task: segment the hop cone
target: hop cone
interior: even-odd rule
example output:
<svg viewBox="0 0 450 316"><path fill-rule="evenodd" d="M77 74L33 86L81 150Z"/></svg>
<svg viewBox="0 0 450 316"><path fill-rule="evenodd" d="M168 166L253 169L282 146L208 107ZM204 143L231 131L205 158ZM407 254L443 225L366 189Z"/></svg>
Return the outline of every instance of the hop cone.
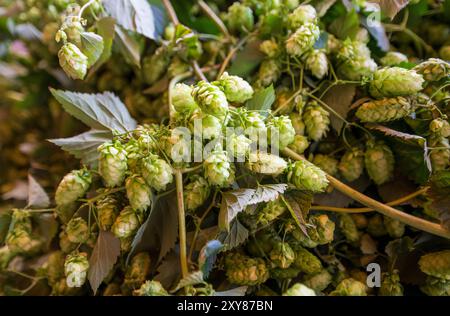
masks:
<svg viewBox="0 0 450 316"><path fill-rule="evenodd" d="M192 92L192 96L199 106L201 110L208 114L215 116L220 119L224 119L228 112L228 104L226 96L219 87L201 80L194 88Z"/></svg>
<svg viewBox="0 0 450 316"><path fill-rule="evenodd" d="M217 82L212 83L223 89L222 90L225 94L228 101L233 102L239 103L243 103L248 100L253 96L253 89L248 82L238 76L234 76L230 75L225 71Z"/></svg>
<svg viewBox="0 0 450 316"><path fill-rule="evenodd" d="M135 296L169 296L168 292L166 291L159 281L153 280L151 281L147 281L144 283L142 285L139 289L134 291L133 294Z"/></svg>
<svg viewBox="0 0 450 316"><path fill-rule="evenodd" d="M149 85L153 85L166 71L171 59L171 57L166 46L160 46L153 55L145 57L142 62L143 80Z"/></svg>
<svg viewBox="0 0 450 316"><path fill-rule="evenodd" d="M233 121L232 119L231 125L237 128L239 127L243 128L246 135L254 136L258 136L259 133L266 131L266 126L264 122L264 117L259 113L255 111L249 111L244 108L238 108L237 115L233 116Z"/></svg>
<svg viewBox="0 0 450 316"><path fill-rule="evenodd" d="M257 216L258 216L258 222L265 226L280 216L287 210L286 206L282 200L278 199L277 200L269 201L260 211Z"/></svg>
<svg viewBox="0 0 450 316"><path fill-rule="evenodd" d="M339 162L334 158L330 156L321 154L318 154L314 156L313 163L315 165L324 171L328 174L333 176L337 174L338 170L338 164Z"/></svg>
<svg viewBox="0 0 450 316"><path fill-rule="evenodd" d="M450 64L443 60L435 58L431 58L423 62L413 68L418 74L421 74L426 81L438 81L446 77L450 76Z"/></svg>
<svg viewBox="0 0 450 316"><path fill-rule="evenodd" d="M342 280L338 285L335 290L330 293L330 295L335 296L367 296L366 289L366 285L363 283L351 278L347 278L347 279Z"/></svg>
<svg viewBox="0 0 450 316"><path fill-rule="evenodd" d="M430 132L436 137L441 137L448 138L450 135L450 123L446 120L439 118L438 118L431 121L429 127Z"/></svg>
<svg viewBox="0 0 450 316"><path fill-rule="evenodd" d="M130 264L126 270L124 282L122 287L126 292L132 290L130 291L140 288L143 283L145 282L146 278L150 271L151 263L151 259L149 254L145 252L140 252L134 256L131 260Z"/></svg>
<svg viewBox="0 0 450 316"><path fill-rule="evenodd" d="M450 61L450 45L447 44L447 45L442 46L440 50L439 49L439 54L440 58L446 61Z"/></svg>
<svg viewBox="0 0 450 316"><path fill-rule="evenodd" d="M326 135L329 129L330 120L329 119L329 113L319 105L314 102L310 102L304 111L303 116L303 120L305 124L307 133L310 138L315 141L318 141Z"/></svg>
<svg viewBox="0 0 450 316"><path fill-rule="evenodd" d="M211 190L209 185L206 179L198 175L194 175L189 183L185 186L184 191L184 200L186 209L191 211L194 210L200 206L205 202L209 195Z"/></svg>
<svg viewBox="0 0 450 316"><path fill-rule="evenodd" d="M127 178L125 183L127 196L129 201L132 208L138 211L141 210L146 210L151 204L151 191L143 177L136 174Z"/></svg>
<svg viewBox="0 0 450 316"><path fill-rule="evenodd" d="M279 241L275 244L269 255L271 262L276 266L284 269L289 267L293 262L295 258L295 254L294 252L288 243Z"/></svg>
<svg viewBox="0 0 450 316"><path fill-rule="evenodd" d="M317 292L320 292L324 290L331 284L332 280L332 275L326 269L322 269L318 272L313 274L310 274L306 275L302 281L305 285Z"/></svg>
<svg viewBox="0 0 450 316"><path fill-rule="evenodd" d="M310 5L299 5L293 12L288 15L288 24L290 29L294 30L307 23L317 23L317 15L316 11L314 7Z"/></svg>
<svg viewBox="0 0 450 316"><path fill-rule="evenodd" d="M127 153L123 147L119 142L111 143L110 141L99 146L98 150L100 154L99 161L99 172L103 179L107 187L113 187L121 185L123 183L127 169Z"/></svg>
<svg viewBox="0 0 450 316"><path fill-rule="evenodd" d="M260 45L259 50L270 58L275 58L280 52L280 48L278 44L275 40L264 40Z"/></svg>
<svg viewBox="0 0 450 316"><path fill-rule="evenodd" d="M69 254L66 258L64 265L64 269L65 273L67 286L71 288L74 287L81 287L85 283L87 272L89 268L89 264L86 253L82 252L83 253L75 253Z"/></svg>
<svg viewBox="0 0 450 316"><path fill-rule="evenodd" d="M248 153L249 152L252 141L246 137L247 136L234 134L228 138L227 143L227 151L234 157L243 159Z"/></svg>
<svg viewBox="0 0 450 316"><path fill-rule="evenodd" d="M128 206L121 211L119 215L114 222L113 226L112 226L111 230L116 237L121 238L126 238L132 236L138 229L141 223L140 214L135 211L132 207Z"/></svg>
<svg viewBox="0 0 450 316"><path fill-rule="evenodd" d="M260 65L258 73L257 78L256 86L261 87L266 87L273 83L274 83L280 78L281 74L281 66L279 62L275 59L265 59Z"/></svg>
<svg viewBox="0 0 450 316"><path fill-rule="evenodd" d="M272 146L277 144L273 144L273 141L278 141L279 147L280 149L284 149L286 147L294 141L295 134L295 130L289 117L282 115L282 116L273 117L267 124L269 140Z"/></svg>
<svg viewBox="0 0 450 316"><path fill-rule="evenodd" d="M446 169L450 164L450 147L448 139L441 137L436 138L432 138L429 143L430 143L430 147L438 147L440 148L430 150L430 158L433 170L437 171Z"/></svg>
<svg viewBox="0 0 450 316"><path fill-rule="evenodd" d="M443 250L445 251L436 252L427 254L421 257L419 261L419 266L422 272L423 272L430 276L447 280L450 280L450 250Z"/></svg>
<svg viewBox="0 0 450 316"><path fill-rule="evenodd" d="M171 98L172 103L176 111L182 113L190 113L199 107L192 96L192 92L193 88L183 83L179 83L174 86L172 91Z"/></svg>
<svg viewBox="0 0 450 316"><path fill-rule="evenodd" d="M63 278L53 285L52 286L51 296L76 296L81 294L82 293L82 289L78 287L69 287L65 278Z"/></svg>
<svg viewBox="0 0 450 316"><path fill-rule="evenodd" d="M208 157L204 162L205 177L206 177L211 185L216 185L220 187L229 187L234 180L235 176L234 168L229 160L226 152L222 150L214 150Z"/></svg>
<svg viewBox="0 0 450 316"><path fill-rule="evenodd" d="M378 186L390 180L393 174L394 166L394 156L391 150L384 142L380 141L375 142L371 141L367 143L367 149L365 153L365 165L368 175Z"/></svg>
<svg viewBox="0 0 450 316"><path fill-rule="evenodd" d="M157 191L165 190L168 184L172 183L173 179L173 172L171 166L164 160L155 155L150 155L142 160L142 176L147 184L149 186Z"/></svg>
<svg viewBox="0 0 450 316"><path fill-rule="evenodd" d="M107 231L110 230L119 212L118 207L118 202L116 198L110 195L102 199L97 202L97 210L98 224L101 230Z"/></svg>
<svg viewBox="0 0 450 316"><path fill-rule="evenodd" d="M304 135L305 125L302 118L301 114L293 112L289 114L289 117L291 121L295 131L296 135Z"/></svg>
<svg viewBox="0 0 450 316"><path fill-rule="evenodd" d="M398 238L402 237L405 231L405 224L402 222L398 220L385 216L384 219L384 225L386 230L390 237L394 238Z"/></svg>
<svg viewBox="0 0 450 316"><path fill-rule="evenodd" d="M367 228L367 232L371 235L375 237L379 237L383 236L387 234L386 226L384 224L383 218L381 214L377 214L373 216L369 219L369 220Z"/></svg>
<svg viewBox="0 0 450 316"><path fill-rule="evenodd" d="M61 48L58 53L59 63L62 68L69 77L73 79L83 79L86 75L88 62L88 58L83 54L77 46L71 43L65 43Z"/></svg>
<svg viewBox="0 0 450 316"><path fill-rule="evenodd" d="M409 115L415 110L415 106L411 102L410 98L404 97L395 97L391 98L384 98L377 100L370 101L363 104L357 109L356 115L361 121L366 122L386 122L399 119L405 117Z"/></svg>
<svg viewBox="0 0 450 316"><path fill-rule="evenodd" d="M381 296L403 296L403 287L400 282L400 278L397 271L392 272L394 273L387 273L383 275L383 279L378 294Z"/></svg>
<svg viewBox="0 0 450 316"><path fill-rule="evenodd" d="M0 247L0 271L6 269L9 263L14 257L16 254L10 250L8 246L6 245L2 246L4 247Z"/></svg>
<svg viewBox="0 0 450 316"><path fill-rule="evenodd" d="M319 50L313 49L307 55L305 64L306 68L307 69L311 71L312 75L319 79L322 79L328 72L328 62L327 57L324 51L323 50Z"/></svg>
<svg viewBox="0 0 450 316"><path fill-rule="evenodd" d="M246 167L253 172L267 175L271 175L276 176L284 172L287 167L287 162L282 158L276 155L271 154L260 151L250 153Z"/></svg>
<svg viewBox="0 0 450 316"><path fill-rule="evenodd" d="M364 167L364 153L359 149L355 148L347 151L342 157L339 163L338 168L340 173L346 180L350 182L354 181L360 177L363 171Z"/></svg>
<svg viewBox="0 0 450 316"><path fill-rule="evenodd" d="M198 112L193 115L190 119L190 126L193 131L194 135L202 136L206 140L219 138L222 134L222 121L214 116ZM201 124L198 123L201 122Z"/></svg>
<svg viewBox="0 0 450 316"><path fill-rule="evenodd" d="M65 176L58 186L55 195L55 201L58 206L62 205L66 205L74 203L78 199L84 196L90 185L92 180L92 176L88 171L84 170L74 170Z"/></svg>
<svg viewBox="0 0 450 316"><path fill-rule="evenodd" d="M288 39L286 42L286 50L289 55L300 56L302 55L312 48L316 41L319 37L320 33L320 29L316 24L312 23L305 23L298 28Z"/></svg>
<svg viewBox="0 0 450 316"><path fill-rule="evenodd" d="M270 273L270 277L273 279L277 279L281 280L288 279L292 279L296 277L297 277L300 272L300 270L296 268L291 266L289 267L284 269L282 268L275 268L271 269Z"/></svg>
<svg viewBox="0 0 450 316"><path fill-rule="evenodd" d="M372 79L369 84L369 91L372 96L376 98L403 96L412 95L422 90L422 86L424 82L423 77L415 71L397 67L380 68L375 72Z"/></svg>
<svg viewBox="0 0 450 316"><path fill-rule="evenodd" d="M64 271L65 256L63 252L61 251L53 251L49 256L45 265L45 273L47 278L50 285L52 285L56 284L59 280L65 276Z"/></svg>
<svg viewBox="0 0 450 316"><path fill-rule="evenodd" d="M66 230L62 230L59 235L59 246L61 250L65 253L69 253L75 250L78 246L78 244L70 242L65 231Z"/></svg>
<svg viewBox="0 0 450 316"><path fill-rule="evenodd" d="M238 2L234 2L228 9L228 12L226 16L226 21L229 28L232 32L239 32L250 31L253 29L254 21L253 12L251 8L245 5Z"/></svg>
<svg viewBox="0 0 450 316"><path fill-rule="evenodd" d="M305 285L300 283L296 283L285 292L284 291L283 296L316 296L315 291Z"/></svg>
<svg viewBox="0 0 450 316"><path fill-rule="evenodd" d="M292 233L293 237L303 246L309 248L313 248L322 245L327 244L333 241L335 225L333 221L331 221L327 215L315 215L311 216L309 221L311 225L306 228L307 236L303 231L299 229L295 229Z"/></svg>
<svg viewBox="0 0 450 316"><path fill-rule="evenodd" d="M370 56L370 51L364 42L359 41L355 40L353 41L348 39L344 41L337 52L337 58L341 63L338 69L339 73L349 80L361 80L362 78L370 75L377 69L377 65Z"/></svg>
<svg viewBox="0 0 450 316"><path fill-rule="evenodd" d="M89 228L87 223L84 219L80 217L75 217L77 218L72 218L68 223L65 230L66 230L67 237L70 242L75 243L82 243L86 242L89 237Z"/></svg>
<svg viewBox="0 0 450 316"><path fill-rule="evenodd" d="M34 236L30 233L22 228L19 227L14 229L7 234L6 238L5 243L8 247L13 253L22 254L34 254L40 250L42 246L42 241Z"/></svg>
<svg viewBox="0 0 450 316"><path fill-rule="evenodd" d="M288 181L294 185L297 189L302 190L308 190L314 192L322 192L326 189L328 185L328 181L325 174L322 170L311 163L305 160L301 160L293 163L288 166L288 173L287 177Z"/></svg>
<svg viewBox="0 0 450 316"><path fill-rule="evenodd" d="M385 56L380 59L381 65L386 66L394 66L399 64L403 62L408 62L408 60L407 56L401 53L397 52L388 52Z"/></svg>
<svg viewBox="0 0 450 316"><path fill-rule="evenodd" d="M348 242L352 244L356 244L359 240L359 233L355 222L352 217L348 214L342 213L344 214L340 214L339 219L339 226L341 231L345 237Z"/></svg>
<svg viewBox="0 0 450 316"><path fill-rule="evenodd" d="M430 277L432 276L428 276L424 285L420 288L422 292L430 296L450 296L450 281L445 279Z"/></svg>
<svg viewBox="0 0 450 316"><path fill-rule="evenodd" d="M234 284L241 285L246 285L250 286L264 283L269 277L269 272L267 267L263 260L259 258L254 259L238 253L230 253L225 259L225 263L226 275L229 281Z"/></svg>
<svg viewBox="0 0 450 316"><path fill-rule="evenodd" d="M268 228L260 230L255 234L255 238L250 239L247 243L247 250L252 256L257 257L263 257L268 255L273 248L274 242L275 241L279 240L279 236L270 225Z"/></svg>
<svg viewBox="0 0 450 316"><path fill-rule="evenodd" d="M300 135L295 135L294 140L288 147L294 151L299 154L302 154L309 146L309 142L306 136Z"/></svg>
<svg viewBox="0 0 450 316"><path fill-rule="evenodd" d="M307 274L313 274L321 271L322 267L321 261L314 255L306 249L300 245L296 243L292 245L295 254L295 258L293 264L293 266L297 268L301 271Z"/></svg>

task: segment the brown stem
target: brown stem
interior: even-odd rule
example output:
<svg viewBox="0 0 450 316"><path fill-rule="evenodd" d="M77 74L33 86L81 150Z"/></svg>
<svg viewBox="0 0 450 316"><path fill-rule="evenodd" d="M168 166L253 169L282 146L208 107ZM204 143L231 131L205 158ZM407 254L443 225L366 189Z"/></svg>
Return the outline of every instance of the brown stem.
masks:
<svg viewBox="0 0 450 316"><path fill-rule="evenodd" d="M202 0L199 0L198 3L201 8L211 19L219 28L224 35L227 39L228 40L230 40L230 35L227 28L223 22L209 6L207 3Z"/></svg>
<svg viewBox="0 0 450 316"><path fill-rule="evenodd" d="M208 80L199 66L197 60L196 62L195 60L191 62L191 65L197 77L201 80L208 82Z"/></svg>
<svg viewBox="0 0 450 316"><path fill-rule="evenodd" d="M245 37L232 49L230 51L224 60L222 64L218 73L217 78L219 79L227 67L231 60L240 48L245 44L248 39L252 34L250 34Z"/></svg>
<svg viewBox="0 0 450 316"><path fill-rule="evenodd" d="M373 199L348 186L337 179L327 174L327 179L332 186L344 194L384 215L400 221L408 225L423 231L436 235L450 239L450 231L446 230L442 226L397 210L387 205ZM285 155L295 160L304 160L304 158L288 148L282 150Z"/></svg>
<svg viewBox="0 0 450 316"><path fill-rule="evenodd" d="M166 10L168 14L170 19L175 26L179 24L179 21L174 9L170 1L171 0L163 0L163 3Z"/></svg>
<svg viewBox="0 0 450 316"><path fill-rule="evenodd" d="M178 216L179 228L179 237L180 257L180 261L182 276L184 279L189 273L187 261L186 233L185 214L184 206L183 185L183 177L181 171L177 169L175 171L175 175L177 195Z"/></svg>

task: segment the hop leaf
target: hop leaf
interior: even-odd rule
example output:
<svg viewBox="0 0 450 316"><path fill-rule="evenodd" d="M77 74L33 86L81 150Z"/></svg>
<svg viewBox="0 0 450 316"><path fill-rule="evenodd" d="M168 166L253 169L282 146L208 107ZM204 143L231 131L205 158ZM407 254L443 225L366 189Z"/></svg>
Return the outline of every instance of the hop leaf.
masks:
<svg viewBox="0 0 450 316"><path fill-rule="evenodd" d="M82 79L86 76L88 63L88 58L80 51L78 47L71 43L65 43L61 48L58 53L59 63L67 75L73 79Z"/></svg>
<svg viewBox="0 0 450 316"><path fill-rule="evenodd" d="M422 86L424 82L423 77L415 71L397 67L389 67L387 68L382 68L376 71L375 72L372 79L369 84L369 91L372 96L376 98L401 96L412 95L422 90Z"/></svg>

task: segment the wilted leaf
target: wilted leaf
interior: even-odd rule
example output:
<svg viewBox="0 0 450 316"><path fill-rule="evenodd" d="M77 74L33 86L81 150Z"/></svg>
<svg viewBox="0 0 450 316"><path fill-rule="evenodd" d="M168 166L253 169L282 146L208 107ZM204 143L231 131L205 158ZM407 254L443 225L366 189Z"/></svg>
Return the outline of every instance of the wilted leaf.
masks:
<svg viewBox="0 0 450 316"><path fill-rule="evenodd" d="M352 84L345 84L332 87L325 95L322 100L335 111L339 114L344 118L346 117L351 105L356 92L356 86ZM341 130L344 123L343 120L336 116L334 113L330 112L330 119L332 127L334 128L336 132L340 133Z"/></svg>
<svg viewBox="0 0 450 316"><path fill-rule="evenodd" d="M49 206L50 205L50 201L48 196L44 189L41 186L34 178L33 176L29 174L28 177L28 207L35 208L45 208Z"/></svg>
<svg viewBox="0 0 450 316"><path fill-rule="evenodd" d="M179 254L175 250L169 252L162 261L161 265L157 269L158 274L153 278L158 281L162 284L165 289L169 289L173 287L179 279L181 273L180 268Z"/></svg>
<svg viewBox="0 0 450 316"><path fill-rule="evenodd" d="M201 271L195 271L180 280L178 284L174 289L169 292L173 293L176 292L181 289L187 286L191 286L205 283L203 276L203 272Z"/></svg>
<svg viewBox="0 0 450 316"><path fill-rule="evenodd" d="M349 196L344 194L337 190L334 190L330 193L323 193L314 195L314 203L317 204L338 207L348 207L354 200ZM342 181L347 185L360 192L364 192L371 183L367 176L363 175L354 181L349 183L350 182Z"/></svg>
<svg viewBox="0 0 450 316"><path fill-rule="evenodd" d="M306 224L307 224L305 219L307 216L312 203L313 195L307 193L299 191L292 191L284 195L286 201L289 205L288 209L298 226L306 235L307 233L306 228Z"/></svg>
<svg viewBox="0 0 450 316"><path fill-rule="evenodd" d="M38 224L39 231L40 233L39 235L43 237L44 242L45 246L45 249L49 249L51 242L58 232L59 225L58 222L52 214L38 214L36 217L36 221Z"/></svg>
<svg viewBox="0 0 450 316"><path fill-rule="evenodd" d="M140 56L141 55L139 43L135 39L119 26L115 24L115 35L114 40L116 44L122 55L128 63L139 68L141 67Z"/></svg>
<svg viewBox="0 0 450 316"><path fill-rule="evenodd" d="M413 240L409 237L406 237L408 236L397 239L391 241L386 245L385 250L386 253L391 259L394 258L400 254L404 254L410 252L414 249L414 244Z"/></svg>
<svg viewBox="0 0 450 316"><path fill-rule="evenodd" d="M248 287L246 286L243 286L239 287L225 291L216 292L215 291L214 296L244 296L247 291Z"/></svg>
<svg viewBox="0 0 450 316"><path fill-rule="evenodd" d="M247 240L249 236L249 233L247 229L239 222L237 218L231 223L231 227L228 233L224 232L221 235L222 238L220 238L225 246L227 250L233 249L233 248L237 247Z"/></svg>
<svg viewBox="0 0 450 316"><path fill-rule="evenodd" d="M90 76L97 70L109 59L111 55L112 45L114 39L115 33L115 20L110 17L103 17L96 22L97 33L103 38L103 49L98 59L94 65L89 69L89 73L88 77Z"/></svg>
<svg viewBox="0 0 450 316"><path fill-rule="evenodd" d="M222 199L220 211L218 220L219 228L222 229L229 230L229 226L232 220L236 217L238 213L244 210L251 200L255 190L251 189L239 189L234 191L222 192Z"/></svg>
<svg viewBox="0 0 450 316"><path fill-rule="evenodd" d="M123 133L135 129L137 123L130 115L127 108L117 96L110 92L105 92L101 94L90 94L58 90L50 88L52 94L68 113L72 115L93 129L117 131Z"/></svg>
<svg viewBox="0 0 450 316"><path fill-rule="evenodd" d="M116 19L117 23L126 29L132 31L139 33L151 39L157 39L160 34L162 28L157 26L163 24L164 24L163 13L160 8L150 4L147 0L103 0L103 5L105 9L110 15Z"/></svg>
<svg viewBox="0 0 450 316"><path fill-rule="evenodd" d="M196 243L194 251L200 251L203 245L204 245L209 241L216 238L219 231L219 230L218 226L212 226L212 227L201 229L198 234ZM187 233L187 247L191 247L190 241L191 243L194 233L194 231L192 231Z"/></svg>
<svg viewBox="0 0 450 316"><path fill-rule="evenodd" d="M88 279L90 284L95 296L95 294L98 288L105 278L109 273L113 267L117 260L120 254L120 242L118 238L114 236L111 232L104 231L100 231L96 244L94 248L91 256L89 260L89 266Z"/></svg>
<svg viewBox="0 0 450 316"><path fill-rule="evenodd" d="M216 240L211 240L201 249L198 260L199 267L202 272L205 279L208 278L209 274L213 267L217 257L217 254L222 250L223 246L223 245L220 241Z"/></svg>
<svg viewBox="0 0 450 316"><path fill-rule="evenodd" d="M112 139L112 133L108 131L102 130L96 130L94 129L87 132L78 135L73 137L68 138L50 139L49 141L60 147L64 150L69 152L77 158L81 159L84 164L93 168L97 165L98 159L99 154L97 150L98 146Z"/></svg>
<svg viewBox="0 0 450 316"><path fill-rule="evenodd" d="M272 84L268 87L257 91L254 95L246 104L246 108L250 110L260 111L260 114L267 116L268 114L267 110L268 111L271 107L275 100L275 92Z"/></svg>
<svg viewBox="0 0 450 316"><path fill-rule="evenodd" d="M0 213L0 244L3 243L9 229L10 224L11 220L11 211L8 211Z"/></svg>
<svg viewBox="0 0 450 316"><path fill-rule="evenodd" d="M376 130L383 133L384 135L396 138L406 143L407 144L413 145L417 145L423 148L426 144L426 139L423 137L416 135L409 134L398 131L387 127L382 125L380 125L373 123L369 123L365 125L368 129Z"/></svg>
<svg viewBox="0 0 450 316"><path fill-rule="evenodd" d="M369 18L363 18L361 22L363 24L370 34L375 40L377 44L378 48L385 52L389 51L390 45L389 40L386 34L385 28L384 27L381 23L381 22L375 19L378 17L375 13L374 18L374 19L369 20Z"/></svg>
<svg viewBox="0 0 450 316"><path fill-rule="evenodd" d="M99 58L103 52L104 46L103 38L99 35L95 33L91 32L81 32L80 36L83 53L87 56L88 60L88 67L92 66Z"/></svg>
<svg viewBox="0 0 450 316"><path fill-rule="evenodd" d="M430 180L431 188L426 192L429 202L425 204L427 208L436 213L439 217L442 226L449 230L450 230L450 171L446 170L442 170L434 173Z"/></svg>
<svg viewBox="0 0 450 316"><path fill-rule="evenodd" d="M288 188L287 184L266 184L264 185L259 185L256 189L256 190L252 196L251 200L247 203L252 204L256 204L262 202L268 202L274 200L278 198L279 194L281 194Z"/></svg>
<svg viewBox="0 0 450 316"><path fill-rule="evenodd" d="M246 77L250 75L258 66L265 57L259 48L261 41L257 40L252 40L246 44L242 50L237 53L231 65L228 69L228 72L232 75L236 75L242 77Z"/></svg>
<svg viewBox="0 0 450 316"><path fill-rule="evenodd" d="M395 175L393 180L378 186L377 187L378 192L380 196L384 202L390 202L405 196L417 190L417 186L413 184L410 180L400 174ZM408 204L412 201L407 201L402 204Z"/></svg>
<svg viewBox="0 0 450 316"><path fill-rule="evenodd" d="M406 6L408 5L409 1L410 0L369 0L369 2L375 3L379 5L382 12L388 17L392 20L398 13L401 10Z"/></svg>

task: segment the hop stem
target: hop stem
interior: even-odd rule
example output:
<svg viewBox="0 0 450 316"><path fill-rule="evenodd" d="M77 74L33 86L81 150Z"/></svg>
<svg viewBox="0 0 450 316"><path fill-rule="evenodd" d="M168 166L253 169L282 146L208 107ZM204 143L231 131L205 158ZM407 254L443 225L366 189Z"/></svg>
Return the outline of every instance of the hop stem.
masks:
<svg viewBox="0 0 450 316"><path fill-rule="evenodd" d="M384 215L400 221L415 228L432 234L450 239L450 231L446 230L438 224L436 224L397 210L387 205L373 199L348 186L330 175L327 175L327 179L332 186L344 194ZM287 148L282 151L285 155L295 160L301 160L305 158Z"/></svg>
<svg viewBox="0 0 450 316"><path fill-rule="evenodd" d="M187 276L189 272L188 272L186 238L185 212L184 207L183 184L183 179L181 170L176 169L174 173L175 173L177 196L178 213L179 227L180 259L181 269L183 278Z"/></svg>

